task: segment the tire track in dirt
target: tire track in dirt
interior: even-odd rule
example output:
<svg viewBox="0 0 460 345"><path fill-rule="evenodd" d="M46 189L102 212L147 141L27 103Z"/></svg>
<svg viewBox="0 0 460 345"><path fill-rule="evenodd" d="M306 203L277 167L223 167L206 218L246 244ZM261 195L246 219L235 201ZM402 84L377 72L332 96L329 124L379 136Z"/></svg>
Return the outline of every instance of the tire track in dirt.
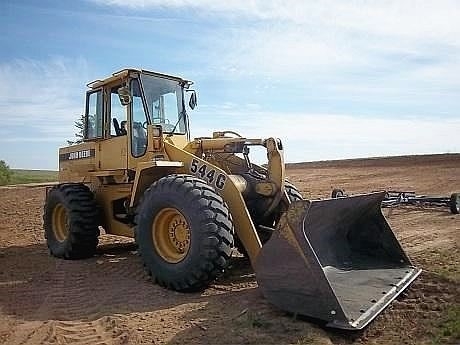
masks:
<svg viewBox="0 0 460 345"><path fill-rule="evenodd" d="M113 279L103 279L92 269L96 264L94 260L82 261L70 261L56 260L55 270L51 277L47 278L48 283L42 287L48 290L37 309L33 312L28 308L22 310L23 315L28 315L27 319L38 320L42 322L32 321L25 321L19 328L20 332L16 331L9 343L14 344L76 344L88 345L92 344L105 345L128 343L131 338L135 341L135 336L125 325L126 323L122 315L116 315L104 316L105 312L104 307L106 303L110 303L109 299L114 298L111 286L114 282ZM25 305L30 305L27 300L37 300L36 292L30 289L24 289L21 296L16 297L25 300ZM122 277L115 266L109 269L111 277Z"/></svg>
<svg viewBox="0 0 460 345"><path fill-rule="evenodd" d="M68 262L58 260L57 271L55 277L56 289L48 295L50 310L45 310L45 315L53 315L58 321L51 323L47 341L51 343L64 344L80 344L84 345L97 344L105 345L125 343L130 337L129 330L120 326L125 323L122 316L104 316L104 306L109 303L109 299L116 299L120 296L113 296L112 287L115 282L114 279L124 277L118 269L120 265L108 265L103 275L98 274L103 270L94 260Z"/></svg>
<svg viewBox="0 0 460 345"><path fill-rule="evenodd" d="M132 244L124 244L116 248L101 246L99 252L103 254L93 264L92 269L99 280L101 285L101 290L105 290L102 297L108 299L106 306L113 312L122 310L125 313L142 310L159 303L158 298L158 292L163 290L152 283L150 278L144 270L141 260L136 251L132 249Z"/></svg>
<svg viewBox="0 0 460 345"><path fill-rule="evenodd" d="M33 321L19 325L15 329L15 333L12 338L8 339L8 344L13 345L57 344L58 345L72 344L83 345L113 345L133 343L131 333L122 326L122 321L110 316L106 316L93 321L85 321L81 320L71 321L60 321L54 320L42 322Z"/></svg>
<svg viewBox="0 0 460 345"><path fill-rule="evenodd" d="M47 296L44 309L37 315L40 317L52 317L63 320L70 320L81 317L83 315L93 314L97 309L98 305L97 301L92 301L92 295L85 283L85 278L82 271L81 263L75 262L69 262L57 260L56 271L53 281L53 288ZM87 302L96 302L95 304Z"/></svg>
<svg viewBox="0 0 460 345"><path fill-rule="evenodd" d="M119 325L122 323L115 317L106 316L93 321L52 321L49 327L48 336L43 340L48 343L59 344L94 345L109 345L126 343L130 336L129 332Z"/></svg>

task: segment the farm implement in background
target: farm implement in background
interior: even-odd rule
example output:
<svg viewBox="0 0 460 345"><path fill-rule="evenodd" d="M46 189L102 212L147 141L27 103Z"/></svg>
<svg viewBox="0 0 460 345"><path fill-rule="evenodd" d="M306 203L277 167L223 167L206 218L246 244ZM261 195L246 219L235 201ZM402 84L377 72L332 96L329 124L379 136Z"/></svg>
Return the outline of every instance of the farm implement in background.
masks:
<svg viewBox="0 0 460 345"><path fill-rule="evenodd" d="M460 193L453 193L449 196L436 196L418 195L413 191L387 191L381 205L383 207L395 207L401 205L410 205L428 207L438 207L449 208L452 214L460 214ZM347 197L348 196L343 189L336 188L332 192L331 198Z"/></svg>

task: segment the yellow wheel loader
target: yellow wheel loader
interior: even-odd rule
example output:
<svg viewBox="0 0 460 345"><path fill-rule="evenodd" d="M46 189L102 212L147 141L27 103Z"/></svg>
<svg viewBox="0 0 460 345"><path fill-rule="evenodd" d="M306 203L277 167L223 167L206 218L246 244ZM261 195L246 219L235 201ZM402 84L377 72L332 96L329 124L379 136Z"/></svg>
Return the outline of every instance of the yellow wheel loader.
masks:
<svg viewBox="0 0 460 345"><path fill-rule="evenodd" d="M411 264L382 214L380 205L385 193L378 193L326 200L303 200L296 188L286 181L282 143L278 138L256 139L245 138L232 131L213 132L212 137L190 139L187 109L194 109L197 103L195 91L191 89L192 82L178 77L137 69L124 69L103 80L97 80L87 85L84 142L59 149L59 184L47 190L44 212L44 231L51 254L64 259L78 259L92 256L95 252L101 227L109 234L134 237L147 271L158 284L179 291L194 291L204 288L226 269L235 246L249 257L262 293L273 304L286 311L326 321L328 326L347 329L362 329L417 277L420 271ZM263 167L252 163L248 152L253 145L266 148L268 161Z"/></svg>

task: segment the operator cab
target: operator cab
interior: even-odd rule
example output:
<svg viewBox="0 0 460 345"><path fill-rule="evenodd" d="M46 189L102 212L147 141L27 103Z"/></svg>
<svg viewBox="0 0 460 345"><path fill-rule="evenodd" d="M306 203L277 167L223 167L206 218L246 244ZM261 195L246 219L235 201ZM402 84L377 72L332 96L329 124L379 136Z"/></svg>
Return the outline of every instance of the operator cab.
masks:
<svg viewBox="0 0 460 345"><path fill-rule="evenodd" d="M194 109L196 105L196 92L189 89L193 82L181 78L144 70L130 69L124 69L103 80L96 80L87 85L90 89L87 93L86 103L84 141L92 141L114 139L120 137L129 138L131 156L135 158L145 155L148 143L147 126L153 125L155 135L167 137L176 142L181 142L185 145L189 140L188 116L186 110L185 93L190 92L188 105L190 109Z"/></svg>

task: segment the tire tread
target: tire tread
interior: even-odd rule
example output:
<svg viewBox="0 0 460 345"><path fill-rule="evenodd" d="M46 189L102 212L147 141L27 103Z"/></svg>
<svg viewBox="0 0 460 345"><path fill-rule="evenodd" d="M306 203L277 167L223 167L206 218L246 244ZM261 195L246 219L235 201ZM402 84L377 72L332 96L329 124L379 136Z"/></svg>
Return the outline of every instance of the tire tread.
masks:
<svg viewBox="0 0 460 345"><path fill-rule="evenodd" d="M160 179L146 189L143 199L139 204L135 220L136 224L141 224L143 213L149 211L147 206L157 193L177 193L184 196L194 213L192 216L200 218L199 226L202 231L201 237L210 241L201 244L204 249L200 254L200 262L189 270L181 279L171 280L167 277L159 277L155 275L155 268L147 263L146 253L144 253L140 244L139 231L144 231L136 227L135 236L139 246L139 251L147 271L155 280L158 284L171 289L181 291L196 291L208 286L210 282L220 275L227 266L233 250L233 221L227 206L221 196L211 187L202 180L194 176L182 174L173 174Z"/></svg>
<svg viewBox="0 0 460 345"><path fill-rule="evenodd" d="M97 204L92 193L86 185L77 183L73 184L68 183L55 186L49 191L44 207L43 220L45 235L50 253L55 256L66 259L78 259L90 257L94 254L98 243L99 230L98 225L99 216ZM49 236L53 237L52 222L53 203L55 207L57 200L66 208L70 225L69 232L69 237L63 242L58 242Z"/></svg>

